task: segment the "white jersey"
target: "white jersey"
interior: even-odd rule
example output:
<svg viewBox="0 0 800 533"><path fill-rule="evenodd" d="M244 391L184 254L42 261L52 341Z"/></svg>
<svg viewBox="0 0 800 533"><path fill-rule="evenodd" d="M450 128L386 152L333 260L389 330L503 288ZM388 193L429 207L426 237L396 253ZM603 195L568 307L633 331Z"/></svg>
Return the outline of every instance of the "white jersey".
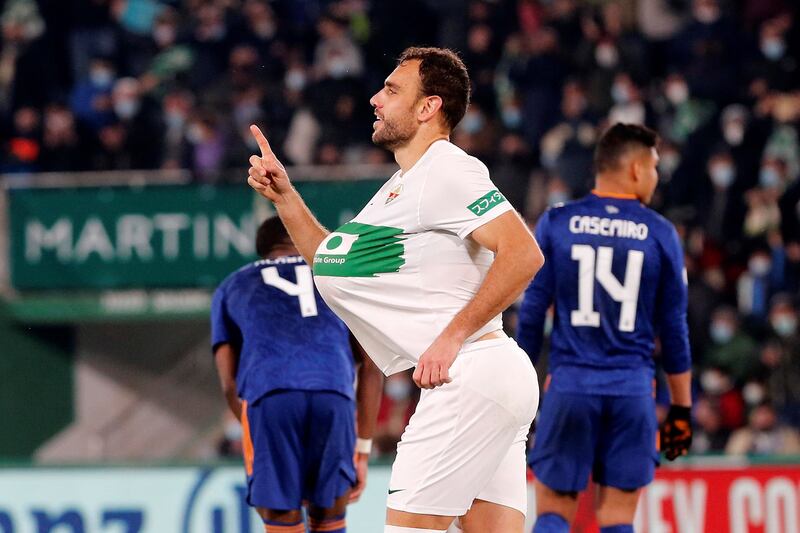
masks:
<svg viewBox="0 0 800 533"><path fill-rule="evenodd" d="M414 166L405 173L399 171L389 179L357 216L324 239L317 250L314 261L315 282L324 300L347 325L376 364L387 375L416 366L419 358L456 315L476 294L493 260L493 253L468 237L472 231L513 208L490 180L486 166L448 141L441 140L432 144ZM503 326L499 314L473 334L467 343Z"/></svg>

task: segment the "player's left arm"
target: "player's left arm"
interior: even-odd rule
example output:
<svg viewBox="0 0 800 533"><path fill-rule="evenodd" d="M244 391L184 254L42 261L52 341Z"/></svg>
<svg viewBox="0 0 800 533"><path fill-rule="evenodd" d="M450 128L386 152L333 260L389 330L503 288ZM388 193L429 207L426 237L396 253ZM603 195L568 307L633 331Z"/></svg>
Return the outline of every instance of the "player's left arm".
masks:
<svg viewBox="0 0 800 533"><path fill-rule="evenodd" d="M662 365L666 373L671 405L668 415L661 430L661 449L665 452L667 459L672 460L689 452L692 440L691 411L691 357L689 344L687 316L688 289L684 263L684 256L678 235L672 226L662 240L661 276L659 282L658 307L662 353Z"/></svg>
<svg viewBox="0 0 800 533"><path fill-rule="evenodd" d="M356 467L357 483L350 493L350 503L358 501L366 486L367 478L368 463L384 383L384 375L351 334L351 344L354 356L358 365L358 374L356 395L357 409L357 442L354 462Z"/></svg>
<svg viewBox="0 0 800 533"><path fill-rule="evenodd" d="M470 237L478 243L496 254L494 260L476 295L451 321L421 357L414 373L414 383L423 388L432 388L450 382L449 369L466 339L514 302L544 264L544 257L536 241L519 215L512 209L471 231Z"/></svg>

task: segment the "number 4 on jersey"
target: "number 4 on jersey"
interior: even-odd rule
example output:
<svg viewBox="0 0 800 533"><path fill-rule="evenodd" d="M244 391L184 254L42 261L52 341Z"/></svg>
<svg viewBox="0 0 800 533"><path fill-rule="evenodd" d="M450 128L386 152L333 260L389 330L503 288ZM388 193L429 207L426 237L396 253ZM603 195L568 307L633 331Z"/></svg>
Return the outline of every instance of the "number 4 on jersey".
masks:
<svg viewBox="0 0 800 533"><path fill-rule="evenodd" d="M317 316L318 313L314 290L314 284L311 270L308 265L299 265L295 266L296 284L281 277L277 268L273 266L265 268L261 270L262 278L265 284L272 286L284 292L289 295L298 297L301 313L303 317Z"/></svg>
<svg viewBox="0 0 800 533"><path fill-rule="evenodd" d="M594 280L596 279L614 300L621 303L621 307L618 327L621 332L630 332L634 331L640 283L644 256L643 251L629 250L627 260L624 283L622 285L611 271L613 256L613 248L600 246L595 254L595 249L588 245L572 245L571 257L579 263L578 309L571 312L570 322L572 326L581 326L600 327L600 313L594 310Z"/></svg>

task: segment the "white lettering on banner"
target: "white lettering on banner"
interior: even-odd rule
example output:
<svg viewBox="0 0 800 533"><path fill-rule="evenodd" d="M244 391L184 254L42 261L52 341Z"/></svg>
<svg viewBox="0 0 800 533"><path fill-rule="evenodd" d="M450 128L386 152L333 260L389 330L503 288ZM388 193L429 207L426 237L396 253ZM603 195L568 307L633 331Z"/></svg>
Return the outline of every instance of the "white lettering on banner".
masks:
<svg viewBox="0 0 800 533"><path fill-rule="evenodd" d="M773 533L796 532L800 531L798 525L798 494L791 480L784 478L774 478L766 484L766 508L765 533Z"/></svg>
<svg viewBox="0 0 800 533"><path fill-rule="evenodd" d="M91 216L81 225L63 216L49 226L37 219L30 219L25 222L24 243L25 260L32 265L41 263L46 253L49 260L53 259L62 264L80 264L95 256L106 262L129 262L136 258L143 263L160 260L175 261L183 254L191 253L196 260L208 259L212 246L216 259L227 259L233 252L245 257L253 254L253 237L255 233L255 221L251 213L243 215L237 222L224 214L215 215L212 222L206 214L193 216L183 213L160 213L150 216L138 213L120 214L109 228L98 216ZM154 246L154 239L161 237L161 247Z"/></svg>
<svg viewBox="0 0 800 533"><path fill-rule="evenodd" d="M209 222L208 217L200 215L194 218L193 231L194 255L196 259L206 259L209 255Z"/></svg>
<svg viewBox="0 0 800 533"><path fill-rule="evenodd" d="M27 220L25 230L25 258L32 263L37 263L41 261L43 249L56 249L56 255L60 262L69 262L72 256L72 245L73 227L71 221L65 218L59 218L49 230L38 220Z"/></svg>
<svg viewBox="0 0 800 533"><path fill-rule="evenodd" d="M644 490L637 507L634 523L634 530L638 532L655 533L704 533L706 529L706 512L708 489L708 485L705 481L698 479L689 481L681 480L657 479ZM667 509L672 509L673 519L668 518Z"/></svg>
<svg viewBox="0 0 800 533"><path fill-rule="evenodd" d="M153 223L156 228L162 232L162 252L164 257L168 260L174 260L179 256L180 250L180 231L189 228L191 223L189 216L184 214L167 213L158 213L153 218Z"/></svg>
<svg viewBox="0 0 800 533"><path fill-rule="evenodd" d="M81 262L85 261L91 254L96 253L105 261L110 261L114 259L114 247L108 234L101 220L96 217L91 217L86 222L75 245L75 257L76 261Z"/></svg>
<svg viewBox="0 0 800 533"><path fill-rule="evenodd" d="M237 226L227 215L217 215L214 219L214 233L215 237L214 246L215 256L219 258L224 258L228 257L231 245L242 255L247 255L252 252L253 246L252 241L255 234L255 230L252 217L243 217L241 227Z"/></svg>
<svg viewBox="0 0 800 533"><path fill-rule="evenodd" d="M663 502L669 498L670 494L670 487L668 482L656 480L647 488L646 494L647 516L647 529L648 533L672 533L672 529L669 524L665 519L663 515L664 506Z"/></svg>
<svg viewBox="0 0 800 533"><path fill-rule="evenodd" d="M133 256L134 250L141 261L148 261L152 259L153 253L151 242L153 231L153 222L147 217L140 214L122 215L117 222L117 255L120 260L130 260Z"/></svg>
<svg viewBox="0 0 800 533"><path fill-rule="evenodd" d="M760 486L757 480L749 477L744 477L735 481L731 487L729 493L729 506L730 528L731 533L749 533L749 529L750 524L762 524L764 519Z"/></svg>
<svg viewBox="0 0 800 533"><path fill-rule="evenodd" d="M674 492L673 497L675 518L677 523L677 531L681 533L701 533L705 531L705 513L707 497L707 484L701 481L696 481L688 482L680 480L676 480L674 484Z"/></svg>

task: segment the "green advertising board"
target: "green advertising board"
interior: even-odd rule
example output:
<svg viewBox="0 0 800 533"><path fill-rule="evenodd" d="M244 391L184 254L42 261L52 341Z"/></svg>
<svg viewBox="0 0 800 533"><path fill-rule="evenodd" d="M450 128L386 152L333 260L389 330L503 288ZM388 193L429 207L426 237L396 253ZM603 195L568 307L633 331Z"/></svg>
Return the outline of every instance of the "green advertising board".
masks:
<svg viewBox="0 0 800 533"><path fill-rule="evenodd" d="M11 284L19 290L213 287L232 271L255 257L253 240L258 223L272 213L271 205L245 186L168 185L162 186L53 189L10 189L9 197ZM322 223L333 228L353 217L381 185L381 180L329 182L299 182L295 185Z"/></svg>

